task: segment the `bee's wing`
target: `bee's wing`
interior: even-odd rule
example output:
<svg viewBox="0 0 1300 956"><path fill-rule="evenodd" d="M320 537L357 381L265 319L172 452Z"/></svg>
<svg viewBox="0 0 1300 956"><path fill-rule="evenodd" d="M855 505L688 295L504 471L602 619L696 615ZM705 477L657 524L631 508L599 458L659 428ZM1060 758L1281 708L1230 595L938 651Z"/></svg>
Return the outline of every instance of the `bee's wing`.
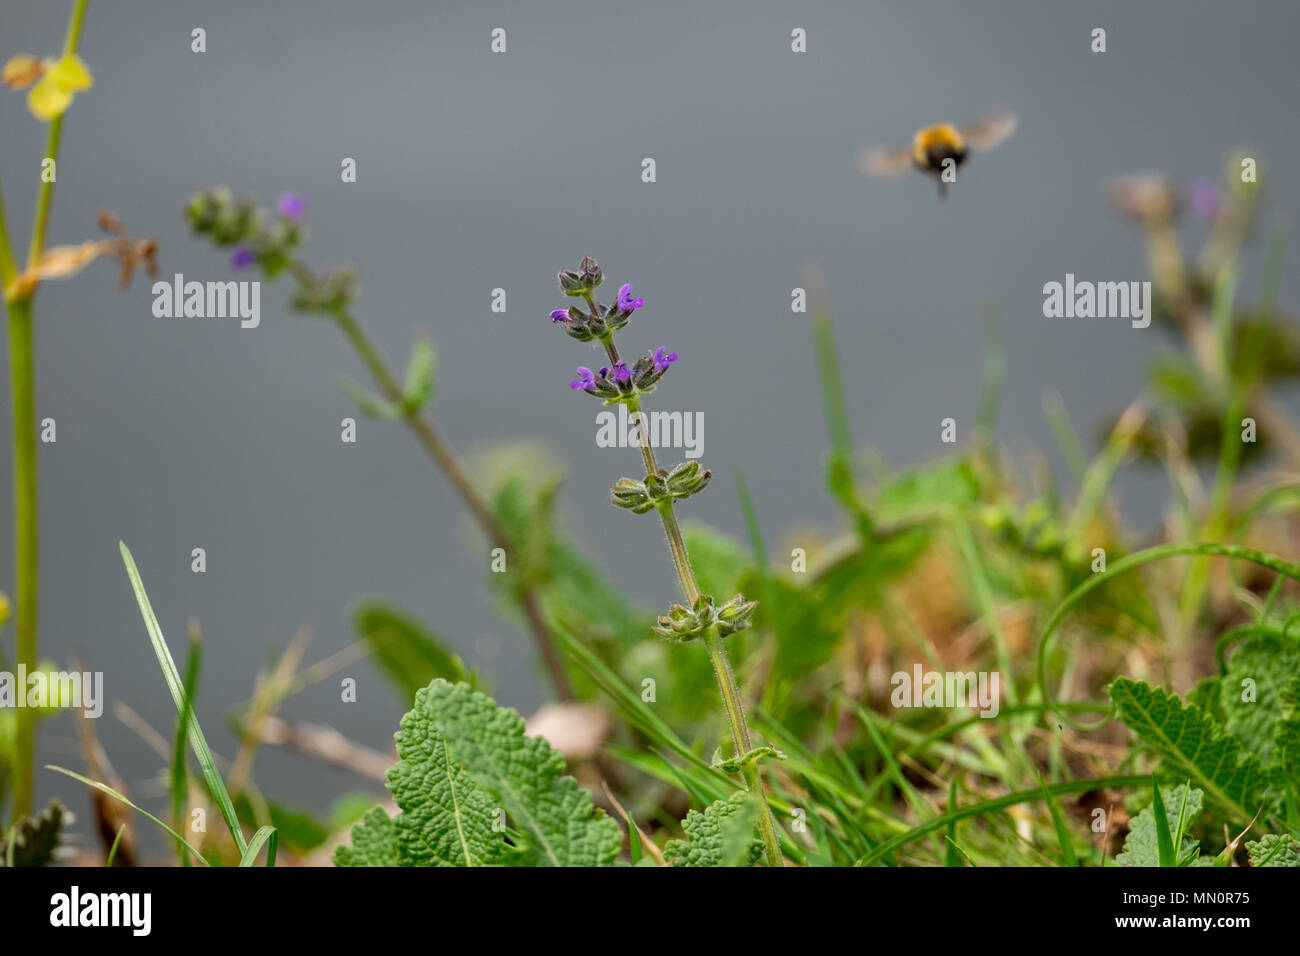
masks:
<svg viewBox="0 0 1300 956"><path fill-rule="evenodd" d="M1006 110L988 117L960 132L973 149L980 151L988 151L994 149L1013 134L1017 126L1017 117Z"/></svg>
<svg viewBox="0 0 1300 956"><path fill-rule="evenodd" d="M907 146L893 149L875 148L861 150L858 155L858 167L864 175L875 177L894 177L904 174L912 167L912 151Z"/></svg>

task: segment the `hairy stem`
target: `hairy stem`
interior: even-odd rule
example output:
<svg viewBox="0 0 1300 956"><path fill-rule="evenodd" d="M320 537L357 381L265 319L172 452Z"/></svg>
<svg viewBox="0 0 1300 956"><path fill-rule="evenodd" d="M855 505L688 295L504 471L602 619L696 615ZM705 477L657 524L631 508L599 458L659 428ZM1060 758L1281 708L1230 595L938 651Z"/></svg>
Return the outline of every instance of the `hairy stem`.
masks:
<svg viewBox="0 0 1300 956"><path fill-rule="evenodd" d="M494 546L510 550L514 544L430 417L417 413L404 416L403 420L429 455L448 478L475 520ZM520 598L527 625L557 695L563 699L573 699L572 687L543 612L536 587L528 582L521 584ZM387 363L353 316L342 308L333 314L337 324L357 353L386 399L400 406L403 399L402 388Z"/></svg>
<svg viewBox="0 0 1300 956"><path fill-rule="evenodd" d="M751 744L741 694L723 640L713 627L705 633L704 640L715 674L728 722L736 757L750 752ZM669 543L669 548L682 590L689 604L693 606L700 596L700 591L673 506L672 499L667 499L656 507ZM759 812L758 822L767 865L777 867L782 866L782 858L761 775L756 764L745 765L742 774L747 790L755 796ZM661 474L653 450L644 432L644 420L638 416L641 432L639 444L648 476ZM601 340L612 365L619 361L619 354L610 334ZM639 396L634 395L626 400L629 416L642 412ZM594 301L588 297L588 305L595 311Z"/></svg>

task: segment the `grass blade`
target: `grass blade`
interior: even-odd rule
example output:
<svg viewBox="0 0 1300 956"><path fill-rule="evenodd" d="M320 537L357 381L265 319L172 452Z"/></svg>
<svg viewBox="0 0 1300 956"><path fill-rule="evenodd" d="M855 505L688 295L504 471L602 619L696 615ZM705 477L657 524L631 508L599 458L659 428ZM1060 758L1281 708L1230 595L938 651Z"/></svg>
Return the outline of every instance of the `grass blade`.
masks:
<svg viewBox="0 0 1300 956"><path fill-rule="evenodd" d="M165 680L179 713L183 712L185 700L183 684L150 603L131 553L124 543L119 542L122 557L148 633ZM233 805L197 719L190 719L187 730L191 746L202 769L209 790L216 801L241 856L247 851L248 845L241 830Z"/></svg>
<svg viewBox="0 0 1300 956"><path fill-rule="evenodd" d="M253 836L242 855L239 865L241 867L251 867L255 865L257 856L263 844L267 844L267 868L274 868L278 841L276 827L267 825L261 827Z"/></svg>
<svg viewBox="0 0 1300 956"><path fill-rule="evenodd" d="M141 814L156 824L176 839L178 843L183 845L205 866L209 865L207 861L198 850L191 845L179 834L165 823L147 811L135 804L124 795L110 787L62 767L51 765L46 765L45 769L61 773L97 790L109 796Z"/></svg>
<svg viewBox="0 0 1300 956"><path fill-rule="evenodd" d="M1039 781L1042 792L1050 811L1063 860L1063 865L1072 868L1078 867L1078 859L1072 844L1062 811L1056 798L1048 789L1040 774Z"/></svg>
<svg viewBox="0 0 1300 956"><path fill-rule="evenodd" d="M121 839L127 825L124 824L119 827L113 842L111 846L104 865L106 869L112 867ZM186 862L188 862L188 857L186 857Z"/></svg>
<svg viewBox="0 0 1300 956"><path fill-rule="evenodd" d="M186 672L184 684L184 705L180 713L174 738L170 780L171 803L174 823L180 828L187 796L187 778L186 739L192 716L201 658L201 645L197 637L197 628L191 632L188 649ZM182 866L190 866L188 856L178 847Z"/></svg>
<svg viewBox="0 0 1300 956"><path fill-rule="evenodd" d="M950 824L955 821L1003 810L1011 806L1034 801L1043 797L1044 789L1035 788L1030 790L1020 791L945 812L922 823L904 833L883 842L857 862L858 866L868 865L908 844ZM1069 781L1048 786L1045 791L1054 796L1070 793L1079 793L1108 787L1119 788L1140 786L1148 782L1149 778L1145 776L1128 775Z"/></svg>
<svg viewBox="0 0 1300 956"><path fill-rule="evenodd" d="M1155 825L1159 866L1163 868L1176 866L1176 859L1164 804L1157 783L1153 775L1152 779L1153 801L1152 806Z"/></svg>

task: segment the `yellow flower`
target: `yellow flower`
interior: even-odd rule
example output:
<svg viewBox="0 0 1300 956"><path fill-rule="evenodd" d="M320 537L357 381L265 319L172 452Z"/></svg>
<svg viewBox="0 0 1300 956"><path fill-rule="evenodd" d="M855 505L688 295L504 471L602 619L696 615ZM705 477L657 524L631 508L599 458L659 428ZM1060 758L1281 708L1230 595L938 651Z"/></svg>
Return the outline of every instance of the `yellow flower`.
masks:
<svg viewBox="0 0 1300 956"><path fill-rule="evenodd" d="M69 107L75 93L92 88L93 79L84 61L74 54L69 54L56 61L46 59L43 63L45 73L28 94L28 106L33 115L44 121L49 121L62 114Z"/></svg>

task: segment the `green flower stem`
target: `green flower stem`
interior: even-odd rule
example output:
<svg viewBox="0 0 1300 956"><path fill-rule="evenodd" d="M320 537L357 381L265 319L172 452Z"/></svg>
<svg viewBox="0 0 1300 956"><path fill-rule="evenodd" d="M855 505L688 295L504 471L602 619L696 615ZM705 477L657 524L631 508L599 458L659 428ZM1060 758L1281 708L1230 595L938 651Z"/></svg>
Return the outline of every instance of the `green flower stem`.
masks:
<svg viewBox="0 0 1300 956"><path fill-rule="evenodd" d="M429 416L417 413L403 416L403 420L426 451L447 477L477 522L494 546L512 550L513 542ZM520 591L521 604L528 627L555 691L560 698L570 701L575 695L543 612L537 590L531 582L524 582ZM387 363L356 320L345 308L331 313L340 329L359 356L386 399L399 407L403 401L403 390Z"/></svg>
<svg viewBox="0 0 1300 956"><path fill-rule="evenodd" d="M708 629L703 637L715 674L726 713L736 757L742 756L752 749L743 701L728 654L715 626ZM688 604L693 606L700 596L700 591L674 509L672 499L665 499L656 506L665 531L674 566ZM748 791L755 795L759 811L758 823L767 866L782 867L782 857L760 772L756 763L750 763L743 768L742 775ZM642 432L640 448L648 476L662 474L657 464L653 449ZM612 335L606 335L602 341L612 366L620 360ZM639 396L633 395L626 400L629 416L642 411Z"/></svg>
<svg viewBox="0 0 1300 956"><path fill-rule="evenodd" d="M42 181L38 194L28 261L29 268L35 266L43 253L49 214L55 182L51 181ZM63 55L70 56L76 54L88 0L75 0L65 36ZM60 147L63 113L50 120L45 157L57 161Z"/></svg>
<svg viewBox="0 0 1300 956"><path fill-rule="evenodd" d="M36 669L38 649L39 544L34 343L31 294L6 303L10 347L14 486L14 544L16 664L19 668ZM17 709L17 735L13 782L12 818L18 819L31 812L35 766L36 712L30 708ZM28 259L29 267L37 264L42 256L54 183L43 180L39 188ZM76 54L88 0L75 0L65 36L63 55ZM0 203L0 278L6 288L15 278L16 268ZM62 128L62 115L51 120L45 156L57 162Z"/></svg>
<svg viewBox="0 0 1300 956"><path fill-rule="evenodd" d="M13 454L15 608L16 659L18 670L35 671L37 662L38 552L38 521L36 440L37 434L31 299L22 299L7 303L11 378ZM17 735L13 779L12 817L16 821L31 812L33 791L36 709L21 706L17 711Z"/></svg>

